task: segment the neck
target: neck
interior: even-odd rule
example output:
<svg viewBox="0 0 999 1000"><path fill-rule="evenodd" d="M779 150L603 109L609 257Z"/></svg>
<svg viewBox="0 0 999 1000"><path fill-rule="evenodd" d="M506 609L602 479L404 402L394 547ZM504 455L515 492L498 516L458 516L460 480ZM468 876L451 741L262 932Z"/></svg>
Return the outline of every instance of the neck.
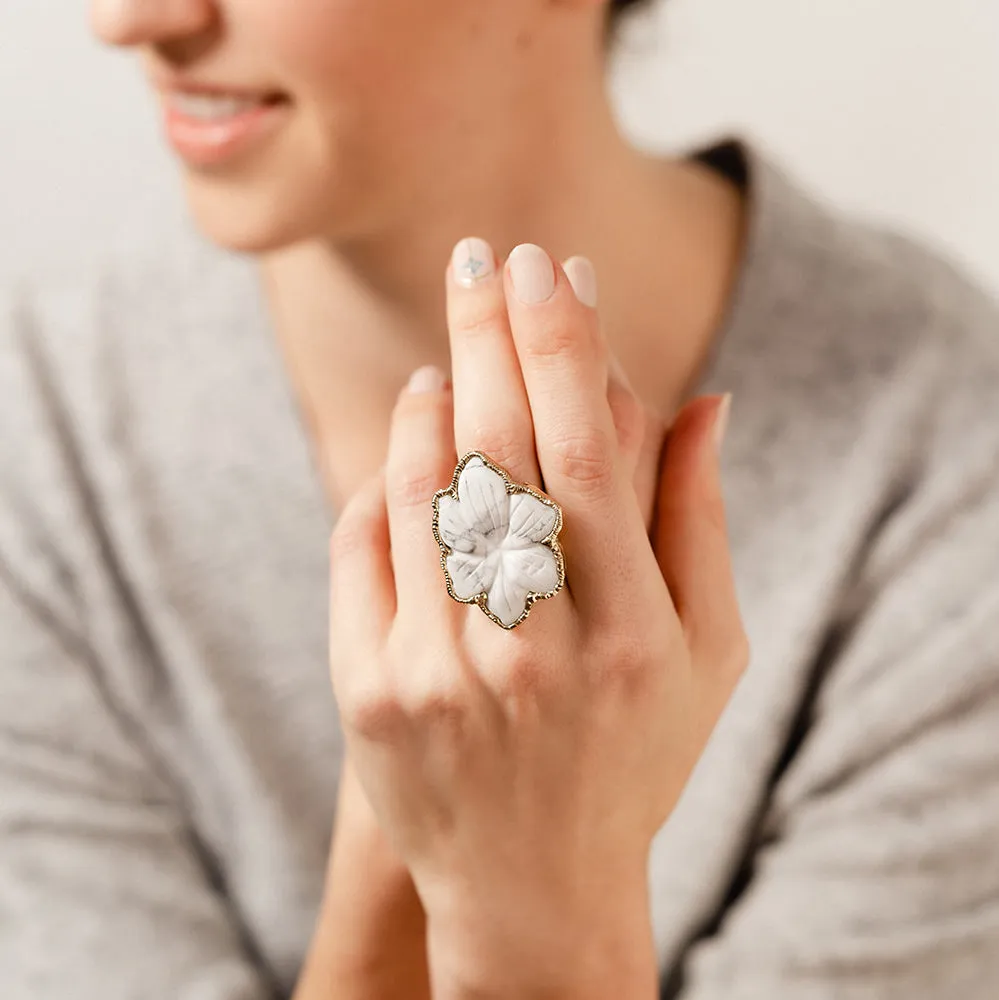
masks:
<svg viewBox="0 0 999 1000"><path fill-rule="evenodd" d="M602 90L574 103L576 113L560 111L555 129L550 120L535 121L534 133L476 160L466 156L432 186L420 187L406 206L393 206L392 219L349 238L303 242L265 256L260 262L275 329L316 436L329 441L352 412L355 421L387 412L411 369L428 362L448 369L448 334L444 322L444 269L455 241L473 234L488 239L501 259L519 242L538 242L559 259L581 253L593 259L600 284L600 310L608 341L641 398L670 420L698 372L723 314L738 255L741 208L736 190L707 170L687 162L645 155L624 141Z"/></svg>

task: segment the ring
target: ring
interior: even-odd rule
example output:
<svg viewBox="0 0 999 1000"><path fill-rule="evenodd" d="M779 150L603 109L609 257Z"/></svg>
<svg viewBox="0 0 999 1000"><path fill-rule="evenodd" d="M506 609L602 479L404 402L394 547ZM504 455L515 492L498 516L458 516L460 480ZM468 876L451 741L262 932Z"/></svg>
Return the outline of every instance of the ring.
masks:
<svg viewBox="0 0 999 1000"><path fill-rule="evenodd" d="M564 557L557 536L563 525L563 509L539 488L514 481L507 471L482 452L475 450L466 453L456 465L450 486L433 495L433 532L441 551L441 562L449 595L461 604L475 603L493 622L509 630L525 621L535 602L555 596L565 583Z"/></svg>

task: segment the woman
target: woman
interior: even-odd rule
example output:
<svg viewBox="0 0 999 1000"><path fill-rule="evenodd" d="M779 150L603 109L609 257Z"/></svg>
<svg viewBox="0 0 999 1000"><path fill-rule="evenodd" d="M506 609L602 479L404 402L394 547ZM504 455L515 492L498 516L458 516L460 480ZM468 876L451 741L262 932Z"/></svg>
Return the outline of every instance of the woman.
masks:
<svg viewBox="0 0 999 1000"><path fill-rule="evenodd" d="M20 289L4 313L0 627L6 668L0 676L0 964L7 995L18 997L500 997L994 997L999 981L999 641L998 310L988 298L919 246L829 212L745 140L670 159L641 153L619 134L604 90L605 55L624 5L598 0L510 0L489 4L395 0L94 0L93 22L104 41L137 49L161 99L199 229L228 254L195 240L106 263L72 288ZM521 542L546 549L528 569L507 554L459 565L463 532L515 528L503 475L480 461L450 507L441 494L476 449L519 484L544 488ZM729 392L734 403L721 469L716 456ZM524 576L553 592L529 608ZM332 712L327 656L343 721Z"/></svg>

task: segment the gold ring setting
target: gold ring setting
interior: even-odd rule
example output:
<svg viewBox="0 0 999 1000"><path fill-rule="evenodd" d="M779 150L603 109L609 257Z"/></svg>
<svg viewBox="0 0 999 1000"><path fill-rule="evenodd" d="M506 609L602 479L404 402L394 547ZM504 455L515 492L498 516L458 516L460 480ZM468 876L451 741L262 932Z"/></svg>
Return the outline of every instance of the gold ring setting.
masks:
<svg viewBox="0 0 999 1000"><path fill-rule="evenodd" d="M441 551L441 562L449 595L458 603L476 604L493 622L509 630L526 620L535 602L553 597L565 584L564 556L557 537L563 525L563 509L539 488L515 481L506 470L480 450L468 451L456 465L450 486L433 494L433 533Z"/></svg>

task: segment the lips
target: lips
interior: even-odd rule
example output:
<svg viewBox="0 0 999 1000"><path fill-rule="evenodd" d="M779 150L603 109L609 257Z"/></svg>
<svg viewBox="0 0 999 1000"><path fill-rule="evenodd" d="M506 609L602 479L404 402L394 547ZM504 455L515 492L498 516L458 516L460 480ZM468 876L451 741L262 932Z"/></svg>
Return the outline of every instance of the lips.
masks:
<svg viewBox="0 0 999 1000"><path fill-rule="evenodd" d="M167 138L177 153L190 164L199 166L222 165L254 150L276 129L288 114L290 103L286 96L273 92L250 92L200 86L168 87L161 89Z"/></svg>

